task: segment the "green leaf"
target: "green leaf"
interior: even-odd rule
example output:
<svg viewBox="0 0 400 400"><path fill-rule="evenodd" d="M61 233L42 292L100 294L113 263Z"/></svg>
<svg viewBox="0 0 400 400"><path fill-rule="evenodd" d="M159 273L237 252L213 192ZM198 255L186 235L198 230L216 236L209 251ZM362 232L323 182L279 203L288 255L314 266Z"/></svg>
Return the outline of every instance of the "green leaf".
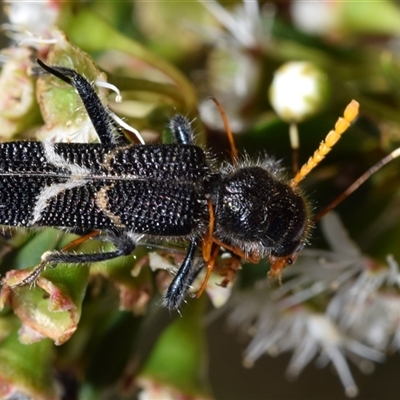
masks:
<svg viewBox="0 0 400 400"><path fill-rule="evenodd" d="M379 34L388 35L392 34L397 35L400 33L400 10L397 3L393 1L374 1L355 0L340 2L340 24L346 31L362 34Z"/></svg>
<svg viewBox="0 0 400 400"><path fill-rule="evenodd" d="M208 383L206 378L207 360L207 355L204 325L202 322L206 300L206 296L189 302L182 312L182 317L178 318L165 329L157 341L138 378L145 378L150 380L157 384L165 385L173 388L189 396L208 394Z"/></svg>
<svg viewBox="0 0 400 400"><path fill-rule="evenodd" d="M52 400L57 399L56 389L50 362L52 358L52 344L50 340L44 340L38 343L28 345L20 343L17 333L13 333L0 343L0 398L10 398L7 396L20 394L36 400Z"/></svg>

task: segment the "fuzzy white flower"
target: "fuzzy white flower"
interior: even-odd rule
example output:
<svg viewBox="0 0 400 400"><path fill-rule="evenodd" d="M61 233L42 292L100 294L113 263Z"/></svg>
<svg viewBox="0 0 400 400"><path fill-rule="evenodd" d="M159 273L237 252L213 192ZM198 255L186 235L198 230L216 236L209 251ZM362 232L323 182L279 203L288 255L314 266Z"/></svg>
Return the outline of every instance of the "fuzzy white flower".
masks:
<svg viewBox="0 0 400 400"><path fill-rule="evenodd" d="M254 95L259 88L262 64L260 56L270 41L270 34L275 11L274 7L270 4L260 7L257 1L245 1L234 6L230 12L214 0L208 1L199 1L209 10L220 24L222 28L203 27L199 29L206 39L214 48L208 59L207 68L207 74L209 87L207 95L211 92L223 104L233 132L242 130L246 123L243 119L241 109ZM223 129L223 123L214 105L207 100L200 102L200 114L204 122L208 125L218 129Z"/></svg>
<svg viewBox="0 0 400 400"><path fill-rule="evenodd" d="M328 1L323 1L311 2L300 0L296 0L291 3L291 14L295 25L300 29L310 34L326 34L330 33L337 28L338 19L337 6L336 2Z"/></svg>
<svg viewBox="0 0 400 400"><path fill-rule="evenodd" d="M400 298L398 289L400 284L400 275L398 265L392 258L388 256L388 265L379 265L363 254L352 241L336 216L331 212L322 221L322 230L331 250L305 250L297 263L285 272L282 286L275 290L268 285L258 284L256 288L241 292L234 293L226 308L230 309L228 319L230 325L237 327L253 336L245 355L244 365L250 366L265 353L273 355L291 351L293 355L288 368L288 375L297 376L315 357L318 364L322 366L330 362L334 366L343 385L347 396L352 397L359 393L346 359L351 360L363 372L375 362L383 362L384 353L390 349L398 350L400 342Z"/></svg>
<svg viewBox="0 0 400 400"><path fill-rule="evenodd" d="M398 292L400 285L400 275L398 265L392 258L388 256L388 263L389 267L370 262L370 267L363 270L356 280L347 283L341 287L329 305L327 313L337 320L341 327L346 330L354 337L381 351L387 350L389 346L399 351L398 335L400 331L400 299Z"/></svg>
<svg viewBox="0 0 400 400"><path fill-rule="evenodd" d="M220 40L221 39L231 44L238 44L242 47L247 48L257 47L265 41L264 30L261 17L262 16L259 5L257 1L244 1L236 6L231 13L216 1L212 0L199 0L214 16L229 33L229 35L225 35L220 31L214 31L214 35L218 35ZM264 11L271 13L271 8L264 9Z"/></svg>
<svg viewBox="0 0 400 400"><path fill-rule="evenodd" d="M288 62L282 65L275 73L270 89L270 100L273 107L279 117L288 122L299 122L319 111L324 104L328 91L328 83L326 75L312 63L299 61L297 62Z"/></svg>
<svg viewBox="0 0 400 400"><path fill-rule="evenodd" d="M20 1L22 2L6 0L4 8L10 22L2 25L5 28L10 36L21 45L35 45L41 42L44 43L50 41L54 43L50 33L50 29L55 23L59 13L61 5L60 3L48 1L32 2Z"/></svg>

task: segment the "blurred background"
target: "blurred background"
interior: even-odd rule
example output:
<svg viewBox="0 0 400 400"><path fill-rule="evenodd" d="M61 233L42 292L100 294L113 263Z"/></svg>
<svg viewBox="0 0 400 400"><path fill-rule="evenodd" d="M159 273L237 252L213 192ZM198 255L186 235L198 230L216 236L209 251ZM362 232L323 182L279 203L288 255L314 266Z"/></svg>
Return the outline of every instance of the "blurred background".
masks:
<svg viewBox="0 0 400 400"><path fill-rule="evenodd" d="M44 251L62 247L74 238L51 229L35 232L3 229L0 271L3 278L0 323L0 397L47 399L180 399L203 398L230 399L283 399L400 398L400 388L395 379L400 370L400 276L397 263L400 259L400 160L395 160L384 167L337 207L337 215L315 225L300 260L283 274L282 283L267 280L268 263L242 265L234 283L225 289L215 285L223 280L216 272L202 298L183 305L178 314L161 308L162 294L172 277L164 268L174 269L181 259L185 245L162 242L161 249L140 247L133 257L126 257L88 268L63 266L45 272L43 282L32 288L10 289L15 272L35 265ZM95 87L104 104L142 134L146 143L170 140L167 123L176 112L189 116L199 143L212 153L216 166L230 158L230 149L221 116L209 96L214 95L224 107L240 153L254 159L271 157L280 161L289 180L293 175L293 153L300 167L311 156L353 98L360 103L360 115L325 160L301 184L313 214L323 209L369 168L400 146L400 7L397 1L368 2L296 1L75 2L51 1L36 3L4 1L2 17L0 96L0 140L96 141L96 135L75 93L55 80L30 74L35 56L51 64L73 68L93 82L106 80L120 89L123 101L116 101L114 93ZM93 252L105 247L92 240L77 249ZM297 153L291 149L291 137L298 135L300 145Z"/></svg>

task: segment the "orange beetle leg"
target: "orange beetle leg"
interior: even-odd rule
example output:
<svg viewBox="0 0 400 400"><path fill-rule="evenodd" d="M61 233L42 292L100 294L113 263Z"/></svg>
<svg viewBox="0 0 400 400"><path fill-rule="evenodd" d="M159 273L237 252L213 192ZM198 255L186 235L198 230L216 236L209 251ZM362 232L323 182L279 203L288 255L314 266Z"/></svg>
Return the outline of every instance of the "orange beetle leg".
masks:
<svg viewBox="0 0 400 400"><path fill-rule="evenodd" d="M196 298L199 298L205 290L209 279L214 268L215 262L217 257L220 250L220 246L216 246L212 252L211 255L210 259L207 261L206 259L207 265L207 272L202 284L199 290L196 295Z"/></svg>
<svg viewBox="0 0 400 400"><path fill-rule="evenodd" d="M207 199L210 219L208 233L203 237L202 246L203 259L207 264L207 273L197 294L196 293L196 298L199 298L205 289L211 274L214 268L215 262L219 252L220 248L219 246L214 247L213 251L214 241L213 236L214 226L215 220L213 207L211 201Z"/></svg>

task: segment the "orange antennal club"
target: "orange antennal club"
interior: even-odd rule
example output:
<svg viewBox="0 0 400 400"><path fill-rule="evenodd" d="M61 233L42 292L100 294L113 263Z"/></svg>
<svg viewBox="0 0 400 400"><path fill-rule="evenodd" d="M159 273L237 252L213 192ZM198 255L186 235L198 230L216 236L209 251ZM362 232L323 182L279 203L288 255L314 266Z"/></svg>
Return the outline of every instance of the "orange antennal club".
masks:
<svg viewBox="0 0 400 400"><path fill-rule="evenodd" d="M319 164L331 150L343 134L350 126L357 116L359 109L359 103L353 99L344 110L344 117L340 117L337 121L333 130L328 133L324 141L322 141L319 147L290 182L290 187L296 187L302 179L303 180L309 173L309 172Z"/></svg>

